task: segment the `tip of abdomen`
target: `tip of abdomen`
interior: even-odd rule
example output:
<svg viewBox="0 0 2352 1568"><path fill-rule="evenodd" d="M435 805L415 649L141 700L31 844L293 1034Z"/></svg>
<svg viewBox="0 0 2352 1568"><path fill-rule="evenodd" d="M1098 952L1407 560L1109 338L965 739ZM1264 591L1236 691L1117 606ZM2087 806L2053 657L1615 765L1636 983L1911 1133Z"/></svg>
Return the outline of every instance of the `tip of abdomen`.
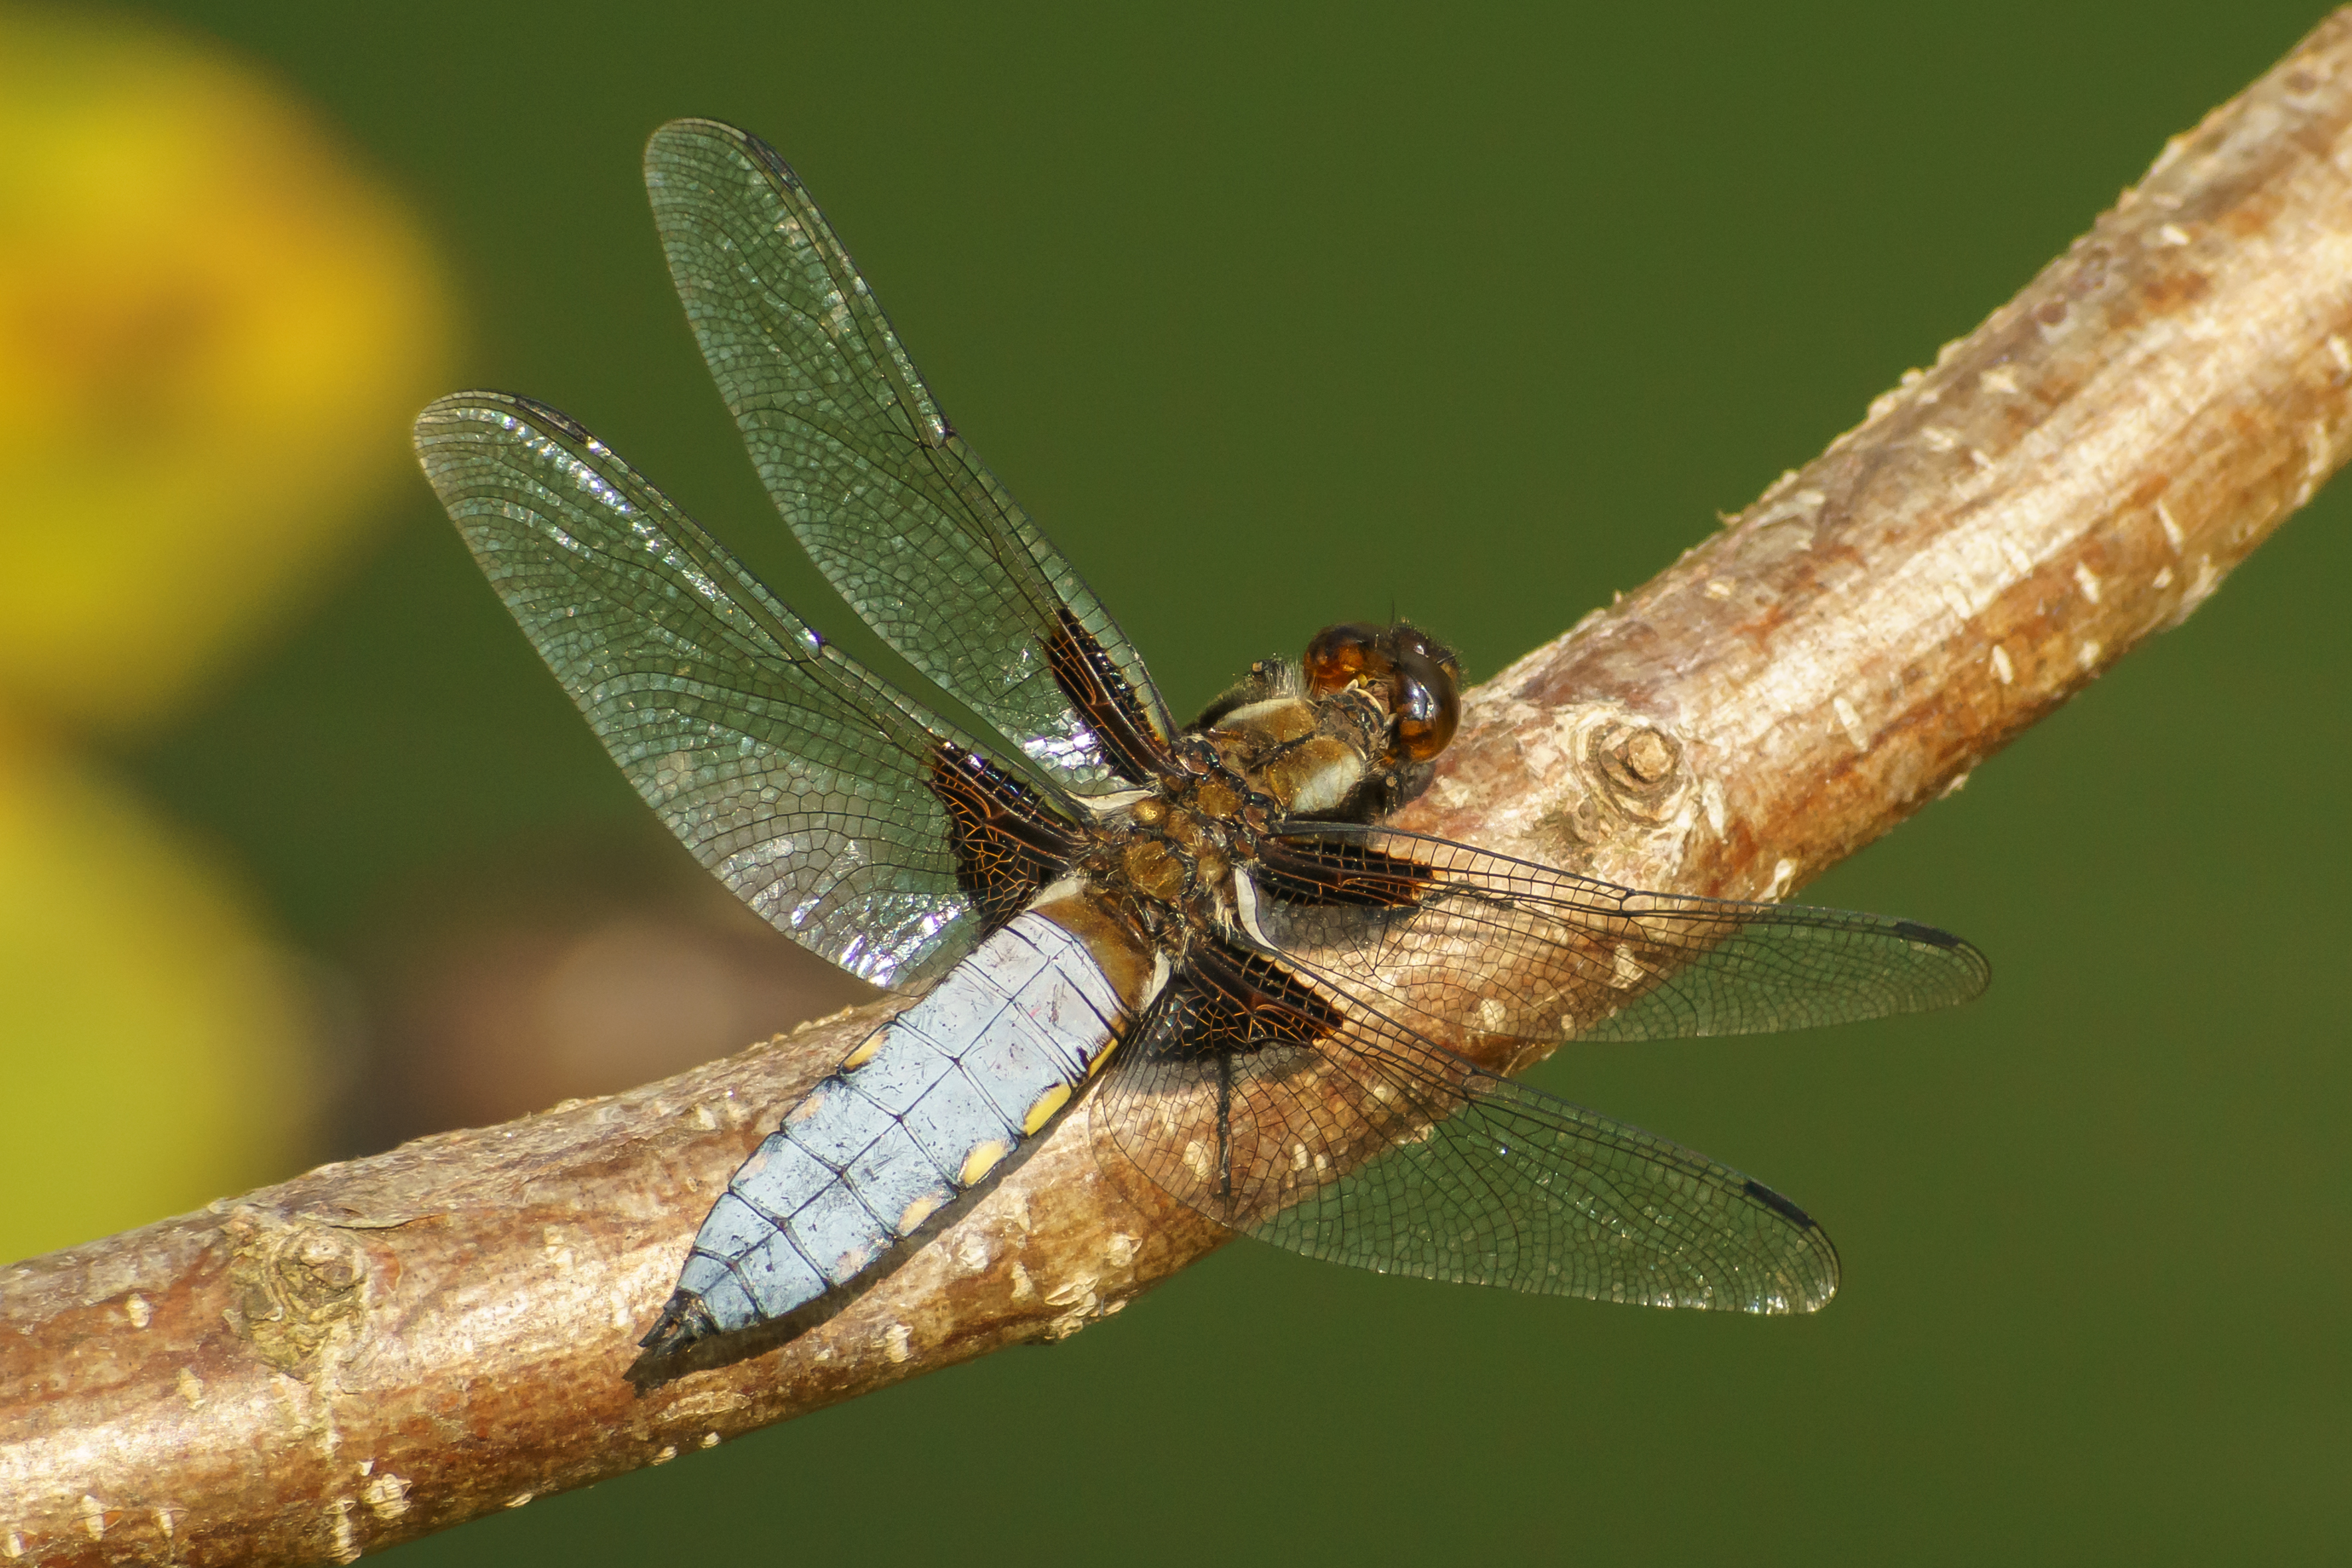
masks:
<svg viewBox="0 0 2352 1568"><path fill-rule="evenodd" d="M652 1328L636 1342L653 1357L667 1357L719 1331L719 1326L698 1293L680 1289L674 1292Z"/></svg>

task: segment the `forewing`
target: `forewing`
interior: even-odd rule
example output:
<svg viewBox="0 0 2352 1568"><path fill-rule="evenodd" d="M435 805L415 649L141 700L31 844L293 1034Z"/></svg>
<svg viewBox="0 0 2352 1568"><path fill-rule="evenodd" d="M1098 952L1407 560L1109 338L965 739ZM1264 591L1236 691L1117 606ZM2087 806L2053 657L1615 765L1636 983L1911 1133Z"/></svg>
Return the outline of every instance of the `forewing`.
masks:
<svg viewBox="0 0 2352 1568"><path fill-rule="evenodd" d="M967 874L961 883L950 805L986 764L975 747L824 642L654 488L562 414L516 396L475 391L440 399L419 417L415 439L426 473L498 593L634 785L693 853L752 908L808 948L878 984L907 984L937 972L970 949L987 920Z"/></svg>
<svg viewBox="0 0 2352 1568"><path fill-rule="evenodd" d="M1305 1255L1381 1271L1603 1300L1774 1313L1815 1310L1836 1292L1837 1254L1818 1224L1770 1189L1689 1150L1496 1076L1347 1001L1334 1004L1345 1022L1310 1043L1226 1053L1201 1050L1187 994L1171 986L1122 1047L1100 1090L1095 1121L1123 1156L1175 1196L1218 1221Z"/></svg>
<svg viewBox="0 0 2352 1568"><path fill-rule="evenodd" d="M764 484L803 546L862 617L915 668L1001 731L1056 782L1085 792L1120 778L1136 784L1173 729L1141 660L1082 581L949 426L848 255L787 164L757 137L712 121L677 120L656 131L646 150L646 174L657 227L692 328Z"/></svg>
<svg viewBox="0 0 2352 1568"><path fill-rule="evenodd" d="M1624 1040L1772 1032L1937 1008L1969 1000L1986 986L1990 967L1974 946L1931 926L1866 913L1645 892L1399 830L1339 826L1299 829L1270 839L1245 921L1259 942L1396 1017L1467 1047L1483 1039Z"/></svg>

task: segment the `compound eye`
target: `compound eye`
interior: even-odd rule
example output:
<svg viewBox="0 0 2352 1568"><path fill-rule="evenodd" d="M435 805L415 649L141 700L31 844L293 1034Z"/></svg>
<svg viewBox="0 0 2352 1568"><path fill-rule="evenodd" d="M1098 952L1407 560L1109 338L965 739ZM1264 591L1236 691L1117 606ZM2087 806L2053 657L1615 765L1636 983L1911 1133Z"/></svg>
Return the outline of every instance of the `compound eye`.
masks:
<svg viewBox="0 0 2352 1568"><path fill-rule="evenodd" d="M1434 644L1423 633L1410 625L1400 623L1390 629L1390 640L1400 655L1411 655L1434 658L1439 651Z"/></svg>
<svg viewBox="0 0 2352 1568"><path fill-rule="evenodd" d="M1366 674L1382 672L1387 663L1375 649L1384 629L1364 623L1348 623L1324 627L1308 644L1302 665L1311 691L1319 695L1344 690Z"/></svg>
<svg viewBox="0 0 2352 1568"><path fill-rule="evenodd" d="M1444 672L1458 689L1460 683L1460 669L1457 657L1452 650L1408 623L1399 622L1387 631L1387 643L1400 658L1410 655L1424 658Z"/></svg>
<svg viewBox="0 0 2352 1568"><path fill-rule="evenodd" d="M1423 763L1434 757L1449 744L1459 726L1460 702L1457 673L1453 660L1431 658L1424 648L1408 653L1401 647L1395 661L1392 704L1400 749L1412 760Z"/></svg>

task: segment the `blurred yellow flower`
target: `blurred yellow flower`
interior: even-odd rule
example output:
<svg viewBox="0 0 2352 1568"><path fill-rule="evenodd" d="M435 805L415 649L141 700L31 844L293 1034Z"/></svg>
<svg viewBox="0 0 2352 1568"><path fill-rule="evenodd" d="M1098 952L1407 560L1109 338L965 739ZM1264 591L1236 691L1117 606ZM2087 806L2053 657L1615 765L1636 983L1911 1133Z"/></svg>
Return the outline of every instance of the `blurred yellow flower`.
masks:
<svg viewBox="0 0 2352 1568"><path fill-rule="evenodd" d="M436 390L447 331L437 268L410 216L316 123L262 79L197 42L124 17L9 7L0 18L0 688L72 721L121 726L169 709L319 577L388 480L409 478L405 431L413 412Z"/></svg>
<svg viewBox="0 0 2352 1568"><path fill-rule="evenodd" d="M93 1237L289 1174L310 1152L315 1071L297 977L229 889L231 882L177 841L138 800L58 750L19 732L0 735L0 1082L11 1116L0 1151L0 1262Z"/></svg>
<svg viewBox="0 0 2352 1568"><path fill-rule="evenodd" d="M77 730L124 731L184 706L271 622L315 595L391 481L413 480L405 434L412 413L439 386L447 335L438 268L412 219L307 112L215 47L125 16L10 6L0 15L0 1100L12 1112L0 1153L0 1260L92 1237L287 1174L314 1151L317 1061L297 968L218 868L67 738Z"/></svg>

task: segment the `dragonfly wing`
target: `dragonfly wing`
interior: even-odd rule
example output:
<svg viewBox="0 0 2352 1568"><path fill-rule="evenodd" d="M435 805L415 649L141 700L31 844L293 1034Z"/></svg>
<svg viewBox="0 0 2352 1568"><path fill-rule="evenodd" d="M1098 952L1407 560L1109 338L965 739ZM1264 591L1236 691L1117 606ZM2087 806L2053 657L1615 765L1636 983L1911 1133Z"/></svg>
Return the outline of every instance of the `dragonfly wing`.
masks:
<svg viewBox="0 0 2352 1568"><path fill-rule="evenodd" d="M712 121L677 120L656 131L646 150L646 180L673 277L705 357L772 498L809 554L866 623L928 678L1019 744L1031 762L1060 784L1081 792L1142 782L1174 731L1142 661L1089 589L948 424L850 257L790 168L758 137Z"/></svg>
<svg viewBox="0 0 2352 1568"><path fill-rule="evenodd" d="M1623 1040L1772 1032L1937 1008L1972 999L1990 981L1990 964L1973 945L1932 927L1874 914L1640 891L1428 837L1387 828L1307 825L1268 839L1245 918L1255 938L1307 971L1373 1001L1386 1013L1449 1039Z"/></svg>
<svg viewBox="0 0 2352 1568"><path fill-rule="evenodd" d="M1773 1313L1815 1310L1837 1289L1838 1256L1819 1225L1776 1192L1695 1152L1496 1076L1329 990L1282 973L1269 960L1230 953L1215 966L1191 965L1165 987L1120 1050L1101 1088L1095 1121L1120 1153L1173 1195L1218 1221L1305 1255L1381 1271L1605 1300Z"/></svg>
<svg viewBox="0 0 2352 1568"><path fill-rule="evenodd" d="M753 909L813 951L879 984L912 984L944 969L1060 871L1048 852L1067 824L1066 804L1017 784L972 742L827 644L657 490L564 415L517 396L472 391L436 401L419 419L415 438L425 470L494 587L630 781L691 851Z"/></svg>

